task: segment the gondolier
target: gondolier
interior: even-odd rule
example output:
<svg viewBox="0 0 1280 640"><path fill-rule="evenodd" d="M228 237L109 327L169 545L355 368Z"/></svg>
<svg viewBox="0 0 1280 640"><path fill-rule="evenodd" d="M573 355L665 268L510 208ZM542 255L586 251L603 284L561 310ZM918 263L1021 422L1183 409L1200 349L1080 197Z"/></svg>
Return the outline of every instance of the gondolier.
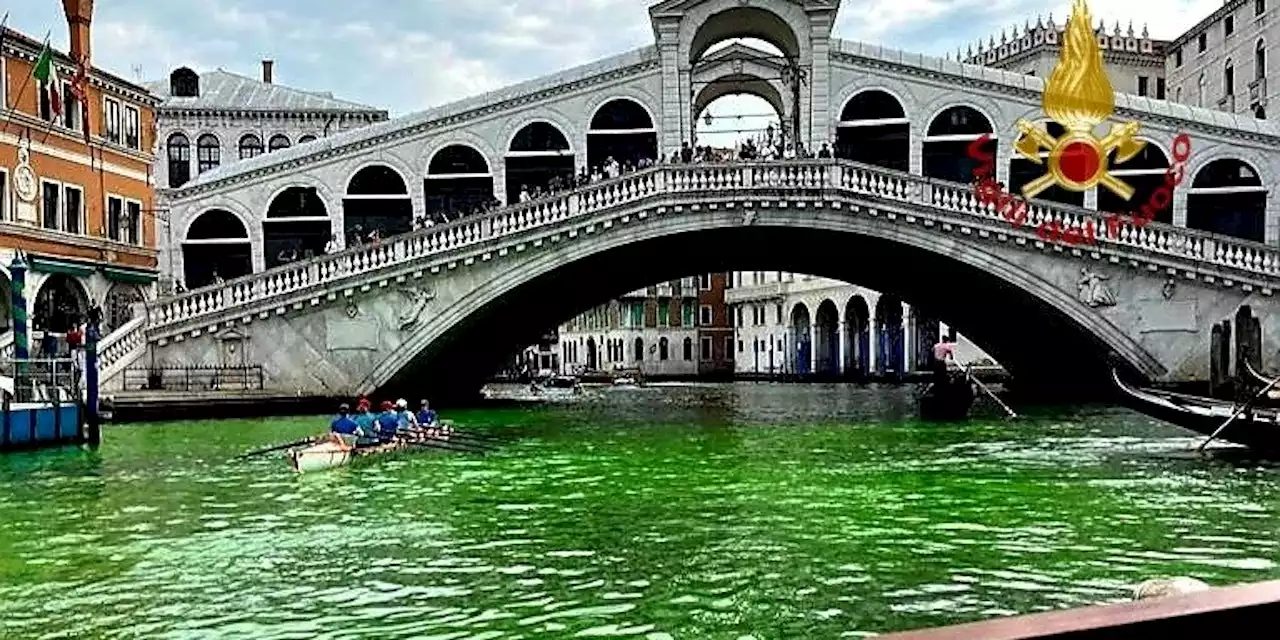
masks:
<svg viewBox="0 0 1280 640"><path fill-rule="evenodd" d="M936 385L945 385L949 383L949 362L954 361L955 343L951 341L948 336L944 336L932 347L933 355L931 366L933 374L932 382Z"/></svg>

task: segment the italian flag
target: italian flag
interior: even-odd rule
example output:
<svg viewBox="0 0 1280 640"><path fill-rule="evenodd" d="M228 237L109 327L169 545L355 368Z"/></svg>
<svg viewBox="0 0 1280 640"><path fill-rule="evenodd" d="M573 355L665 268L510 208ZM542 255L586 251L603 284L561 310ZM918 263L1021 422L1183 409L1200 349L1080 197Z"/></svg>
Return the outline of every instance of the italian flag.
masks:
<svg viewBox="0 0 1280 640"><path fill-rule="evenodd" d="M47 41L37 60L32 72L34 77L47 87L49 99L51 116L56 119L62 115L63 102L61 94L61 86L56 69L53 64L53 58L52 51Z"/></svg>

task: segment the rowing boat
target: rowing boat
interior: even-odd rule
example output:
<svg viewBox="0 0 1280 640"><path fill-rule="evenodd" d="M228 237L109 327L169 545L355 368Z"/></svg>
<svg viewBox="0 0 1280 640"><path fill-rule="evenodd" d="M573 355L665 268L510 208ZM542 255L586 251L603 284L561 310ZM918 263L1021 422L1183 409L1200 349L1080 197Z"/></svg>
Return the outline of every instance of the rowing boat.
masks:
<svg viewBox="0 0 1280 640"><path fill-rule="evenodd" d="M407 449L417 444L422 445L427 443L399 440L391 443L360 447L353 447L331 441L327 441L301 448L290 450L288 457L291 467L295 472L302 473L320 471L345 466L357 458L389 454ZM426 440L441 442L448 442L448 435L437 435Z"/></svg>

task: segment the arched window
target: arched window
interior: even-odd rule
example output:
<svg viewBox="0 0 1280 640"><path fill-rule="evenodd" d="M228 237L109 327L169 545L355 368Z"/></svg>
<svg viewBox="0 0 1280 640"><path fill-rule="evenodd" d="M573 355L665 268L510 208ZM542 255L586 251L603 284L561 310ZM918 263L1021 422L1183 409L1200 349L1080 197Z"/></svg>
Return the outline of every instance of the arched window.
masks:
<svg viewBox="0 0 1280 640"><path fill-rule="evenodd" d="M171 135L168 139L166 146L168 161L168 177L169 187L174 188L179 187L190 180L190 142L186 135L179 132Z"/></svg>
<svg viewBox="0 0 1280 640"><path fill-rule="evenodd" d="M644 359L644 342L642 338L638 337L634 341L634 358L636 362L642 362Z"/></svg>
<svg viewBox="0 0 1280 640"><path fill-rule="evenodd" d="M299 138L298 143L302 144L315 141L317 139L315 135L305 134Z"/></svg>
<svg viewBox="0 0 1280 640"><path fill-rule="evenodd" d="M909 166L909 123L902 105L893 95L881 90L865 90L851 97L842 109L837 127L835 156L843 158L907 172Z"/></svg>
<svg viewBox="0 0 1280 640"><path fill-rule="evenodd" d="M989 138L982 150L992 156L991 167L995 167L999 150L993 126L987 117L972 107L958 104L940 112L929 125L922 146L922 169L925 176L949 181L965 183L974 181L977 164L968 149L977 140L986 134Z"/></svg>
<svg viewBox="0 0 1280 640"><path fill-rule="evenodd" d="M1198 89L1196 106L1202 107L1205 105L1206 99L1207 82L1205 73L1201 73L1198 79L1197 88Z"/></svg>
<svg viewBox="0 0 1280 640"><path fill-rule="evenodd" d="M1209 163L1196 172L1187 196L1187 227L1226 235L1262 243L1265 238L1265 219L1268 191L1256 169L1245 162L1234 158L1220 158Z"/></svg>
<svg viewBox="0 0 1280 640"><path fill-rule="evenodd" d="M1255 82L1266 77L1266 55L1265 42L1259 38L1255 46L1254 76Z"/></svg>
<svg viewBox="0 0 1280 640"><path fill-rule="evenodd" d="M172 97L199 97L199 76L189 68L183 67L172 71L170 78L170 93Z"/></svg>
<svg viewBox="0 0 1280 640"><path fill-rule="evenodd" d="M1234 76L1234 67L1233 62L1229 57L1225 63L1224 68L1223 83L1224 97L1229 97L1235 95Z"/></svg>
<svg viewBox="0 0 1280 640"><path fill-rule="evenodd" d="M290 141L287 136L280 134L276 134L271 137L268 144L268 152L274 152L280 150L289 148L291 145Z"/></svg>
<svg viewBox="0 0 1280 640"><path fill-rule="evenodd" d="M220 142L218 138L212 134L203 134L198 138L197 145L198 173L203 173L218 167L220 164Z"/></svg>
<svg viewBox="0 0 1280 640"><path fill-rule="evenodd" d="M686 337L683 341L683 359L690 362L693 358L693 342L691 337Z"/></svg>
<svg viewBox="0 0 1280 640"><path fill-rule="evenodd" d="M247 159L259 156L263 153L263 147L261 139L256 134L246 134L239 140L239 155L240 159Z"/></svg>
<svg viewBox="0 0 1280 640"><path fill-rule="evenodd" d="M493 179L487 159L475 147L459 144L451 144L435 152L428 163L427 174L424 179L425 212L431 221L437 223L447 222L456 218L480 212L494 200Z"/></svg>
<svg viewBox="0 0 1280 640"><path fill-rule="evenodd" d="M669 343L667 337L662 337L659 341L659 360L664 361L668 360L669 356Z"/></svg>

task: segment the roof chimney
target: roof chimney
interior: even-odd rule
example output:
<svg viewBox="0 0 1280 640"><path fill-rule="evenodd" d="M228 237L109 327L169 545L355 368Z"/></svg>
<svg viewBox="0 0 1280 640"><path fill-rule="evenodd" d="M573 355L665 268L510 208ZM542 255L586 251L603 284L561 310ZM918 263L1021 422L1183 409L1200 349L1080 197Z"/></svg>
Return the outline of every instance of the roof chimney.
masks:
<svg viewBox="0 0 1280 640"><path fill-rule="evenodd" d="M269 84L273 83L273 67L274 63L273 60L267 59L262 59L262 82Z"/></svg>
<svg viewBox="0 0 1280 640"><path fill-rule="evenodd" d="M69 30L69 54L73 60L84 60L87 66L91 65L90 28L93 10L93 0L63 0L64 13L68 22Z"/></svg>

